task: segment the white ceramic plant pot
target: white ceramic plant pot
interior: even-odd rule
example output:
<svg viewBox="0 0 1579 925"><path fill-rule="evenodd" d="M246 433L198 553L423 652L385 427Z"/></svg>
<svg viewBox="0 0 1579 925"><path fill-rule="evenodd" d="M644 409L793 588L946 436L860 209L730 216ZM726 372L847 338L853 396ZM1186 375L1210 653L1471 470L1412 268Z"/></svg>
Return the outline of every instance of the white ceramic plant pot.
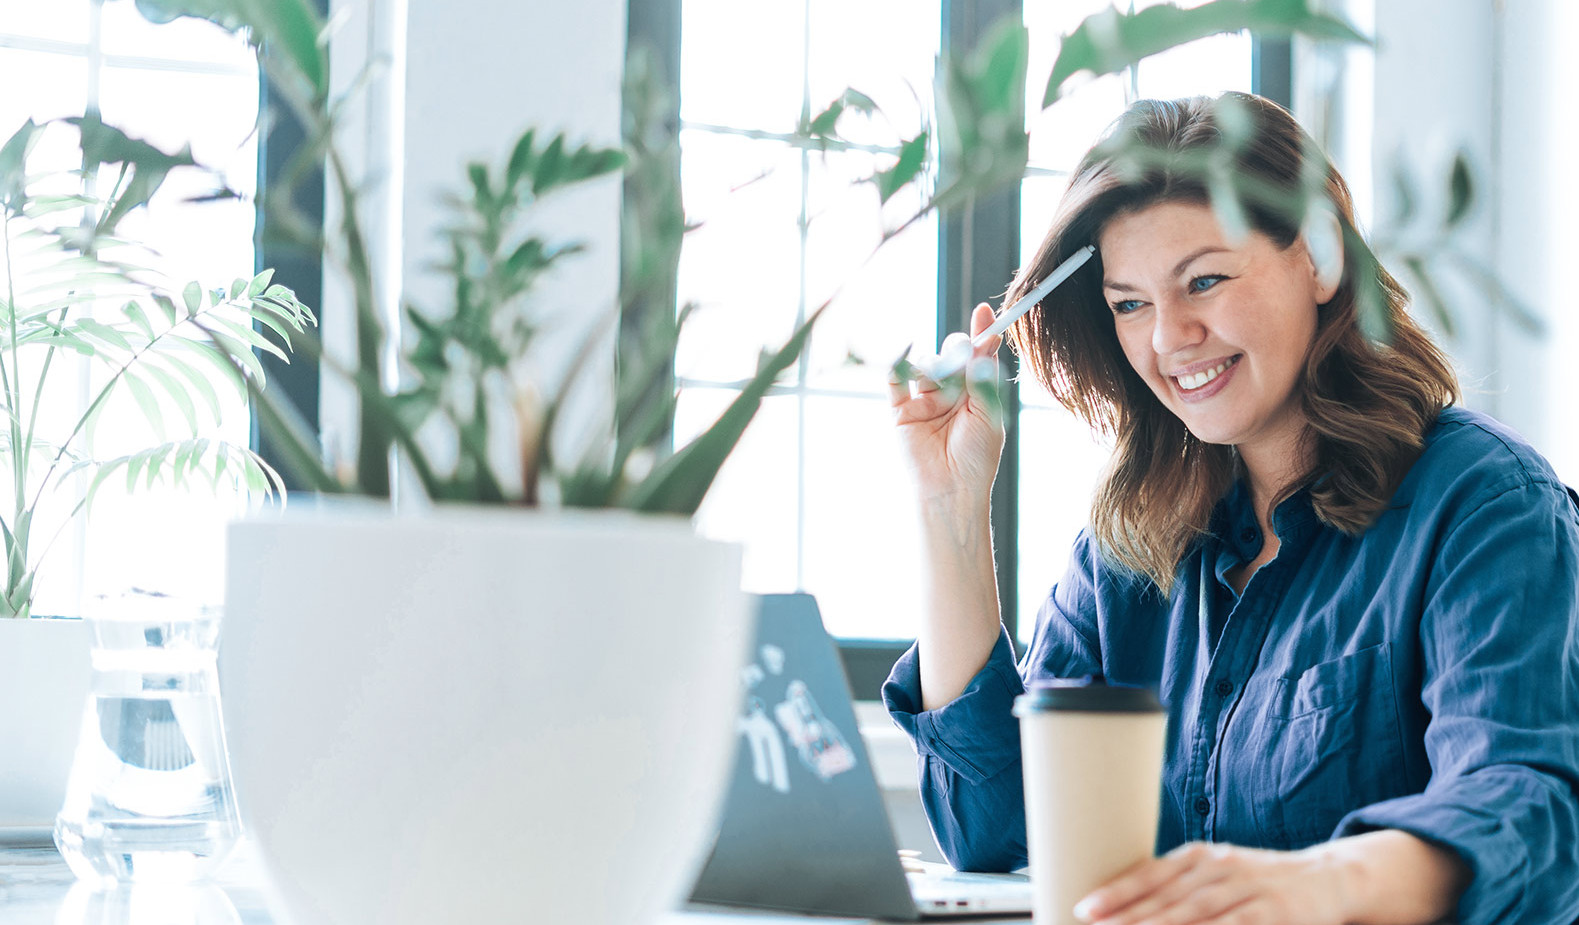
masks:
<svg viewBox="0 0 1579 925"><path fill-rule="evenodd" d="M675 904L689 886L709 840L732 751L735 693L748 635L737 548L696 538L687 522L610 513L547 514L445 508L419 517L328 509L252 520L231 527L220 672L237 799L280 897L299 924L549 922L638 925Z"/></svg>
<svg viewBox="0 0 1579 925"><path fill-rule="evenodd" d="M0 619L0 829L41 829L51 827L63 801L91 673L92 630L83 619Z"/></svg>

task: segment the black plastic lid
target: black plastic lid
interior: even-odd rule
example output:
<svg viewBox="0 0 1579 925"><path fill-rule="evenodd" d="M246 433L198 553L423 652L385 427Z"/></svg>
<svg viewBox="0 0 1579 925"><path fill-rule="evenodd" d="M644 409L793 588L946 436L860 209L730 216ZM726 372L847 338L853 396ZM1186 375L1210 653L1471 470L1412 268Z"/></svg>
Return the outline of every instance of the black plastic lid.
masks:
<svg viewBox="0 0 1579 925"><path fill-rule="evenodd" d="M1100 678L1085 677L1073 679L1053 679L1036 683L1025 693L1016 698L1013 711L1016 716L1058 711L1145 713L1163 712L1163 708L1155 693L1145 688L1109 685Z"/></svg>

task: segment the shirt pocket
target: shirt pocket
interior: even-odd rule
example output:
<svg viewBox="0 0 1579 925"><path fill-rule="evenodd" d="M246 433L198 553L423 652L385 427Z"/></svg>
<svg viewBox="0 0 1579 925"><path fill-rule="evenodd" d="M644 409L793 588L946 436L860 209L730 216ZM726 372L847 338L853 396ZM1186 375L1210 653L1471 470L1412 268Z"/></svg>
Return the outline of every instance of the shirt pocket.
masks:
<svg viewBox="0 0 1579 925"><path fill-rule="evenodd" d="M1280 678L1272 688L1266 771L1272 776L1258 799L1261 829L1269 844L1294 849L1328 839L1347 812L1398 795L1405 779L1401 731L1394 691L1389 645L1384 643L1311 666L1291 676Z"/></svg>

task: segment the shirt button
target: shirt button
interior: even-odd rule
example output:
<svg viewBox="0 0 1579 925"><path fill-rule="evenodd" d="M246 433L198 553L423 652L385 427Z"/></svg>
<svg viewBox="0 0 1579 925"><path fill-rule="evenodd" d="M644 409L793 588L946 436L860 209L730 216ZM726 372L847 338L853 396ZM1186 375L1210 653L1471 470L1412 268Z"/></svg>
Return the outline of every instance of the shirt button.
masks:
<svg viewBox="0 0 1579 925"><path fill-rule="evenodd" d="M1216 693L1220 696L1226 697L1233 692L1234 686L1232 682L1226 679L1218 681L1215 687Z"/></svg>
<svg viewBox="0 0 1579 925"><path fill-rule="evenodd" d="M1194 805L1197 813L1203 816L1209 815L1210 811L1210 803L1206 798L1202 797L1196 800Z"/></svg>
<svg viewBox="0 0 1579 925"><path fill-rule="evenodd" d="M1258 529L1247 527L1242 530L1240 535L1243 543L1251 543L1257 540L1258 536Z"/></svg>

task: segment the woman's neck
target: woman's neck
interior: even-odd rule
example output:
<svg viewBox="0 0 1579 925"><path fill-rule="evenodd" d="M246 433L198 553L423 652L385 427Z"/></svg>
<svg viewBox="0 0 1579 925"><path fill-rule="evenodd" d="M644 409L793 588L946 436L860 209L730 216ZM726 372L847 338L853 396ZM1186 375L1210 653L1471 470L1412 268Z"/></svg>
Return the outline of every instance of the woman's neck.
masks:
<svg viewBox="0 0 1579 925"><path fill-rule="evenodd" d="M1252 502L1256 515L1264 534L1272 536L1272 511L1274 502L1308 473L1312 462L1312 451L1302 433L1296 433L1274 444L1262 443L1237 447L1246 476Z"/></svg>

